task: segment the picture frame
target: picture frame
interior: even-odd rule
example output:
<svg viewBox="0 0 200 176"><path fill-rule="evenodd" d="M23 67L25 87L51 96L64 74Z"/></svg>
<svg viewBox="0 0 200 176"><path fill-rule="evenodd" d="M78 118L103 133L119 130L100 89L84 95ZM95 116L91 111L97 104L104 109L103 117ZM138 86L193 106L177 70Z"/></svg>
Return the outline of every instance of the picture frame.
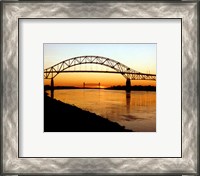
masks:
<svg viewBox="0 0 200 176"><path fill-rule="evenodd" d="M67 1L62 2L44 1L1 1L1 91L1 172L2 175L23 175L27 174L32 175L48 175L95 174L104 175L109 174L118 175L150 175L154 174L163 175L171 175L175 174L184 175L199 175L199 92L198 94L199 83L199 2L193 0L187 1L126 1L128 2L117 1L81 2L77 1L73 2ZM182 39L182 82L182 120L181 157L151 157L111 158L107 157L94 158L96 157L84 158L77 157L71 158L54 158L32 157L20 158L18 154L18 149L23 146L19 145L19 125L18 109L20 97L18 93L19 86L18 81L19 62L18 58L20 50L18 46L19 34L18 25L21 18L33 18L92 18L162 18L164 19L177 18L181 19L182 27L182 31L181 35Z"/></svg>

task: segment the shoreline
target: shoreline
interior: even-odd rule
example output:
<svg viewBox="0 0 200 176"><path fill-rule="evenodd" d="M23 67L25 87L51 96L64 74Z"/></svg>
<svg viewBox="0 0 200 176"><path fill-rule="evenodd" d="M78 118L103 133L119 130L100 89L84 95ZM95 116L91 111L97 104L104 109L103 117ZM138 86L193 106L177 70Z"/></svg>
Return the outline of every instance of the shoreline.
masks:
<svg viewBox="0 0 200 176"><path fill-rule="evenodd" d="M44 95L44 132L134 132L131 130L127 129L126 130L124 126L122 126L115 122L113 122L105 118L88 111L84 110L73 105L67 104L55 99L53 99L46 95L46 92Z"/></svg>
<svg viewBox="0 0 200 176"><path fill-rule="evenodd" d="M95 89L110 90L126 90L126 86L113 86L104 88L100 88L96 87L97 88L92 87L94 88L90 87L83 87L85 88L81 87L67 86L54 86L53 90L54 89L55 90L76 89ZM131 91L152 91L156 92L156 86L131 86ZM47 90L51 90L51 87L47 85L44 88L45 92Z"/></svg>

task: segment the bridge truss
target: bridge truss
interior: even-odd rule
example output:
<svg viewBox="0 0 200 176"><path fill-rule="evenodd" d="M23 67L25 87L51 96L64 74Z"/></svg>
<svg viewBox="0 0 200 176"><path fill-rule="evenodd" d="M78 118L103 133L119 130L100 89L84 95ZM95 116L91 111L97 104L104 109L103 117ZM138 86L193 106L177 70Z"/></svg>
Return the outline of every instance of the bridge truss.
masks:
<svg viewBox="0 0 200 176"><path fill-rule="evenodd" d="M65 60L44 70L44 79L52 79L56 77L59 73L74 72L92 72L111 73L118 73L123 75L126 79L131 80L156 80L156 75L154 74L150 74L142 73L130 68L123 64L119 62L112 59L100 56L78 56L80 57L76 57ZM110 68L114 70L112 71L101 71L97 70L95 71L93 70L89 71L73 70L75 71L67 70L70 68L82 64L96 64L105 66Z"/></svg>

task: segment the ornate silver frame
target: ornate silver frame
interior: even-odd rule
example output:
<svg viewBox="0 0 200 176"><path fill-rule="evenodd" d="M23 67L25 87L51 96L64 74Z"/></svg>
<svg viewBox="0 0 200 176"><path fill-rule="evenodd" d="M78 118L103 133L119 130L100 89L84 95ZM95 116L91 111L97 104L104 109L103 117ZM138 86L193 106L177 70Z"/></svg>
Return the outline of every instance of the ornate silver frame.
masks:
<svg viewBox="0 0 200 176"><path fill-rule="evenodd" d="M1 152L1 174L5 175L10 174L32 174L36 175L55 174L91 174L119 174L146 175L157 174L161 175L182 174L186 175L190 174L199 175L199 110L199 95L197 91L199 81L198 38L199 40L198 29L198 16L199 2L194 0L188 1L153 1L130 1L125 2L120 1L112 2L104 1L92 3L93 2L56 2L50 1L34 2L2 1L1 6L1 89ZM96 18L182 18L182 114L182 158L18 158L18 50L18 18L90 18Z"/></svg>

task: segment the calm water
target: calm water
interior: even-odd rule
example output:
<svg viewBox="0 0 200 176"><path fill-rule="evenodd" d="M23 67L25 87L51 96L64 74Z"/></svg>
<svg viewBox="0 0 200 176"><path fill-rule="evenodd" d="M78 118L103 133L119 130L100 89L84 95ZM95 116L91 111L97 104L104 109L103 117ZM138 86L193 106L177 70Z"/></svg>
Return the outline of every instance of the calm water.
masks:
<svg viewBox="0 0 200 176"><path fill-rule="evenodd" d="M132 91L131 93L127 93L123 90L114 90L92 89L69 89L65 90L54 90L54 98L62 101L69 104L74 105L82 109L87 110L110 120L118 123L124 126L128 129L132 129L133 131L144 132L151 132L156 131L156 92L138 91Z"/></svg>

